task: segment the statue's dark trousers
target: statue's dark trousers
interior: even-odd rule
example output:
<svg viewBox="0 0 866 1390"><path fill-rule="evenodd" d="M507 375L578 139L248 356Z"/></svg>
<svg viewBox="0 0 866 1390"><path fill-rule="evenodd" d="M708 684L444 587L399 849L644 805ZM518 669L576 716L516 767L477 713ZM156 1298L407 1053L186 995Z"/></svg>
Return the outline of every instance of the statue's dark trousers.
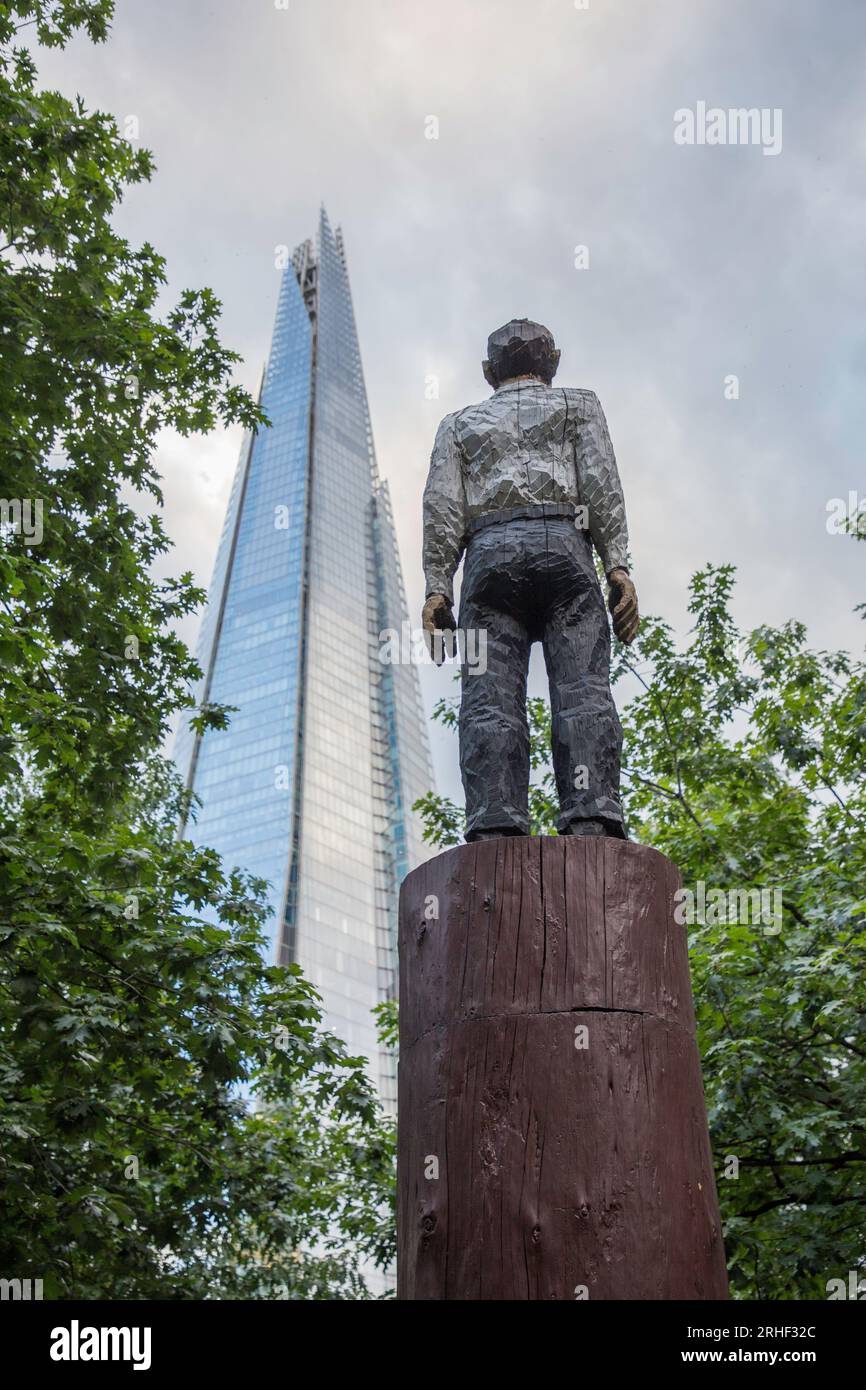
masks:
<svg viewBox="0 0 866 1390"><path fill-rule="evenodd" d="M553 762L560 807L560 834L574 821L603 819L613 834L624 834L618 793L622 731L609 684L610 637L605 605L593 562L590 535L568 518L512 520L486 527L470 537L465 557L459 617L461 632L486 633L486 660L463 660L460 720L460 759L467 811L467 840L485 831L528 835L529 741L526 707L526 682L531 643L541 640L550 684ZM474 658L482 654L477 638L463 649Z"/></svg>

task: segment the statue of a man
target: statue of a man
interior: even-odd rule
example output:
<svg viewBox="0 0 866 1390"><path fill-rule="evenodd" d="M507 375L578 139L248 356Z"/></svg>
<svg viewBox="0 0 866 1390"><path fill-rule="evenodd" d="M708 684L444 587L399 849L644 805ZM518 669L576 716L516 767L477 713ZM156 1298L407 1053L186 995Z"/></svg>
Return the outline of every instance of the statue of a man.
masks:
<svg viewBox="0 0 866 1390"><path fill-rule="evenodd" d="M640 626L636 591L626 568L628 541L623 493L603 411L593 391L551 385L561 357L548 328L527 320L514 320L490 335L483 371L494 395L444 418L436 436L424 498L425 634L454 629L452 580L464 552L459 631L486 633L486 662L471 668L464 659L459 725L461 770L466 799L466 841L528 833L529 741L526 708L526 680L531 643L542 642L550 686L553 762L560 806L559 833L626 837L618 791L622 732L609 685L610 638L605 606L593 559L594 545L607 577L614 631L620 640L631 644Z"/></svg>

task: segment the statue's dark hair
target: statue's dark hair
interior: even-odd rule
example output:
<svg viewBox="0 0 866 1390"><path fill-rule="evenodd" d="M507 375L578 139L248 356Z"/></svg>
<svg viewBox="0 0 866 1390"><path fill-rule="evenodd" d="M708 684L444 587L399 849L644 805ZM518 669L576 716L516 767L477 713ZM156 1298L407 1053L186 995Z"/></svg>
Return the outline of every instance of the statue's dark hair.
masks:
<svg viewBox="0 0 866 1390"><path fill-rule="evenodd" d="M556 372L559 360L559 356L552 333L544 325L525 319L515 319L493 332L488 339L487 366L489 370L488 377L494 385L513 377L536 374L549 384Z"/></svg>

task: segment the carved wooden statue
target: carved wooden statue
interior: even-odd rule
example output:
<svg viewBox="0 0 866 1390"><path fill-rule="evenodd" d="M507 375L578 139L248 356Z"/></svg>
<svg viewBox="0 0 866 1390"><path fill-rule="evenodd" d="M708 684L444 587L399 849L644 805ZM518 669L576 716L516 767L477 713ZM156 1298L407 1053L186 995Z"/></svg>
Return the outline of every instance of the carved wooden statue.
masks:
<svg viewBox="0 0 866 1390"><path fill-rule="evenodd" d="M424 500L425 633L454 629L452 580L462 555L465 559L458 628L485 634L486 662L470 667L464 660L460 717L460 756L467 811L467 841L528 833L529 741L526 711L526 677L531 643L542 641L550 685L554 771L560 800L560 834L625 836L619 796L619 765L622 733L609 682L610 641L605 607L594 564L593 547L600 557L607 578L614 631L623 642L633 642L639 623L637 596L626 567L628 541L623 493L603 411L593 391L551 385L561 356L548 329L529 320L514 320L491 335L483 371L494 395L444 418L437 433Z"/></svg>

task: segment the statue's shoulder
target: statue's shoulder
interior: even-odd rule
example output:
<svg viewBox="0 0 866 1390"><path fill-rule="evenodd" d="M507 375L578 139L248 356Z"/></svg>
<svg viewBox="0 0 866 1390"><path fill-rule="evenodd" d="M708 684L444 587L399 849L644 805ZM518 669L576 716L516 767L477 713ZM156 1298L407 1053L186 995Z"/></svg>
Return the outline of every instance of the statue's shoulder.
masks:
<svg viewBox="0 0 866 1390"><path fill-rule="evenodd" d="M445 433L452 433L459 440L468 427L471 433L473 428L485 415L490 413L490 405L494 398L490 397L486 400L469 404L445 416L442 420L439 429Z"/></svg>
<svg viewBox="0 0 866 1390"><path fill-rule="evenodd" d="M496 400L496 395L491 395L483 400L470 403L454 413L454 418L457 423L464 417L470 417L490 407Z"/></svg>
<svg viewBox="0 0 866 1390"><path fill-rule="evenodd" d="M565 394L569 408L578 418L591 419L600 409L600 404L598 396L595 391L587 388L577 387L562 387L561 389Z"/></svg>
<svg viewBox="0 0 866 1390"><path fill-rule="evenodd" d="M440 420L436 434L436 444L444 442L451 435L453 435L456 421L462 412L459 410L447 414Z"/></svg>

